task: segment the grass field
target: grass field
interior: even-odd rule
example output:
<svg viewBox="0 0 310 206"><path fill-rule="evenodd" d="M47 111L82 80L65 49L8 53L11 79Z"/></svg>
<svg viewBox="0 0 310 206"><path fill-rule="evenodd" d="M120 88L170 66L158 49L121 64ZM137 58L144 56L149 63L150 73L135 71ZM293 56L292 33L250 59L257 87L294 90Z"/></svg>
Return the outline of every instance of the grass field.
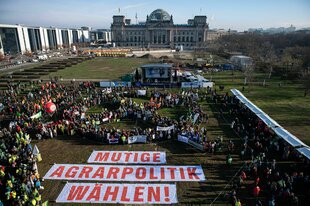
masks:
<svg viewBox="0 0 310 206"><path fill-rule="evenodd" d="M97 57L95 59L81 63L57 72L49 74L52 76L60 76L64 79L81 79L104 80L120 80L120 77L129 73L131 73L139 66L143 64L150 63L151 61L147 59L141 58L117 58ZM45 79L49 78L49 76L44 76L41 78Z"/></svg>
<svg viewBox="0 0 310 206"><path fill-rule="evenodd" d="M54 163L77 163L81 164L86 163L89 156L93 150L122 150L151 151L155 150L167 152L167 165L202 165L207 182L181 182L177 183L177 191L178 199L181 205L189 205L193 204L208 205L214 201L213 205L229 205L223 195L229 189L230 181L243 164L239 157L237 150L233 155L233 165L229 167L225 165L226 147L226 142L230 139L234 140L238 148L240 140L230 128L230 123L218 118L218 114L217 107L209 101L200 102L202 108L209 116L208 124L204 123L201 125L206 127L208 131L208 139L213 140L221 135L224 140L224 150L214 155L199 152L189 146L173 140L151 144L121 145L103 145L86 139L71 137L60 137L39 142L36 142L42 154L43 161L38 164L39 171L42 176L47 172ZM262 81L267 77L263 74L255 74L251 87L245 86L244 95L289 131L309 145L310 141L308 135L310 132L310 98L303 98L303 91L300 84L296 84L291 81L284 82L278 78L266 79L266 87L262 87ZM149 60L142 59L127 59L97 58L95 59L64 70L55 75L60 75L64 78L116 79L125 74L132 71L132 67L145 63ZM242 89L244 77L241 72L235 72L233 76L230 72L212 73L212 80L215 81L217 90L219 85L225 85L225 90L220 92L227 92L232 88ZM56 181L47 180L43 183L44 189L42 199L50 201L49 205L56 205L55 200L65 184L65 181ZM187 112L186 108L177 107L173 108L166 108L159 110L159 114L173 118L178 118ZM112 127L129 129L138 126L143 126L143 122L125 121L124 122L110 123L106 126ZM254 201L245 185L241 202L251 205ZM97 107L89 109L88 113L96 113L101 111L102 107ZM135 98L134 101L139 103L145 101L146 99ZM290 165L290 162L279 162L279 165ZM211 75L206 73L206 78L210 79ZM279 82L283 84L279 88Z"/></svg>
<svg viewBox="0 0 310 206"><path fill-rule="evenodd" d="M212 74L212 80L215 81L217 90L218 90L220 84L225 86L224 92L228 92L231 88L235 88L241 91L243 86L245 87L244 95L261 109L275 120L282 126L310 146L310 140L309 136L310 130L310 96L304 97L304 90L302 89L302 85L292 81L284 81L277 77L272 77L268 80L268 76L260 73L254 75L253 82L248 86L244 86L244 75L240 72L234 72L234 76L230 71ZM264 88L263 84L264 78L266 81L266 85ZM207 74L206 77L210 78L211 74ZM278 86L280 82L282 86Z"/></svg>

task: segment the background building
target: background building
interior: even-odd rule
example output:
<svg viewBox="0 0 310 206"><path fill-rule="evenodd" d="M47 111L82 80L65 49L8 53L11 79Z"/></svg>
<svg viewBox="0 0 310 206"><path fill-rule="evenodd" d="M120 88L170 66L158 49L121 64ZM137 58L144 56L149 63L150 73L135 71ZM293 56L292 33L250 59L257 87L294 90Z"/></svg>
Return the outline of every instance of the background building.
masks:
<svg viewBox="0 0 310 206"><path fill-rule="evenodd" d="M242 55L234 55L232 56L231 56L230 60L234 66L235 65L237 68L244 69L245 69L253 65L253 61L251 57L246 56Z"/></svg>
<svg viewBox="0 0 310 206"><path fill-rule="evenodd" d="M135 24L131 24L131 19L125 19L125 16L121 15L117 15L113 16L113 22L111 26L112 38L112 42L116 44L116 46L127 47L157 48L174 48L181 46L184 48L189 48L202 47L206 46L208 29L207 18L206 16L196 16L192 19L189 19L187 24L174 24L172 14L171 16L165 11L161 9L157 9L147 16L146 22Z"/></svg>
<svg viewBox="0 0 310 206"><path fill-rule="evenodd" d="M83 27L80 29L64 29L52 27L47 28L41 27L33 27L21 25L14 25L0 24L0 52L4 53L15 54L19 53L23 54L26 52L43 52L51 50L55 50L65 48L70 48L72 44L84 43L90 41L90 27Z"/></svg>
<svg viewBox="0 0 310 206"><path fill-rule="evenodd" d="M107 43L111 43L112 39L111 35L111 31L107 29L98 29L90 32L90 36L91 42L103 41Z"/></svg>

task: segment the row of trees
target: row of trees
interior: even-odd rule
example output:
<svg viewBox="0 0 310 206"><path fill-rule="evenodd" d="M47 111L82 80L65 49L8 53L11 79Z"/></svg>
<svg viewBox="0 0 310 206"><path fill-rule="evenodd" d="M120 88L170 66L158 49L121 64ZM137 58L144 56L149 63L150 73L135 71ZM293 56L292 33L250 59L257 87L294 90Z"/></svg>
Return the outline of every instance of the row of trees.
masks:
<svg viewBox="0 0 310 206"><path fill-rule="evenodd" d="M253 58L255 65L255 69L269 73L269 79L272 73L280 76L284 79L299 80L303 83L305 90L305 97L310 91L310 34L306 32L293 32L295 33L283 34L285 33L277 34L259 34L255 33L237 34L223 36L211 45L211 48L218 54L227 57L227 54L231 52L240 52Z"/></svg>

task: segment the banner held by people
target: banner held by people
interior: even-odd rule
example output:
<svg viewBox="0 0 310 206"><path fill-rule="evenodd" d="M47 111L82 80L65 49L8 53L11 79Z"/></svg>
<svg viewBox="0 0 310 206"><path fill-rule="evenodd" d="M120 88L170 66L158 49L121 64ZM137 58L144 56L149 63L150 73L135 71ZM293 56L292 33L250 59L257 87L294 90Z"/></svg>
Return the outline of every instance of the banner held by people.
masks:
<svg viewBox="0 0 310 206"><path fill-rule="evenodd" d="M97 163L128 164L165 164L166 162L166 154L165 152L153 151L93 151L89 158L87 162L90 163Z"/></svg>
<svg viewBox="0 0 310 206"><path fill-rule="evenodd" d="M145 135L135 135L137 136L132 136L128 137L128 144L139 143L146 143L147 141L147 136Z"/></svg>
<svg viewBox="0 0 310 206"><path fill-rule="evenodd" d="M146 94L146 90L137 90L137 95L140 96L145 96Z"/></svg>
<svg viewBox="0 0 310 206"><path fill-rule="evenodd" d="M159 131L164 131L173 130L174 129L174 125L170 125L172 126L165 127L157 126L156 130Z"/></svg>
<svg viewBox="0 0 310 206"><path fill-rule="evenodd" d="M133 204L173 204L178 203L177 197L176 184L111 184L89 183L67 183L61 192L56 200L57 203L110 203Z"/></svg>
<svg viewBox="0 0 310 206"><path fill-rule="evenodd" d="M110 144L118 144L119 142L119 138L110 138L108 139L109 143Z"/></svg>
<svg viewBox="0 0 310 206"><path fill-rule="evenodd" d="M147 166L141 165L137 166L127 165L99 165L65 164L54 164L44 177L44 179L67 180L78 180L101 181L123 181L146 182L150 181L154 182L159 181L173 182L182 181L205 181L205 177L201 166Z"/></svg>
<svg viewBox="0 0 310 206"><path fill-rule="evenodd" d="M178 141L183 142L188 144L188 137L182 135L178 135Z"/></svg>
<svg viewBox="0 0 310 206"><path fill-rule="evenodd" d="M204 147L203 145L193 141L187 137L182 135L178 135L178 141L183 142L192 146L201 151L204 151Z"/></svg>

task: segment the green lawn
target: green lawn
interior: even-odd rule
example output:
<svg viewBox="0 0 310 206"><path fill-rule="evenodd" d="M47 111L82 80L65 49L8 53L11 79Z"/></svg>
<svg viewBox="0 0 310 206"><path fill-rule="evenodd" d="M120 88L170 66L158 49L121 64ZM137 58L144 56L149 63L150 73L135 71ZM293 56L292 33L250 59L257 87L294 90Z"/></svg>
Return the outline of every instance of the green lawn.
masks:
<svg viewBox="0 0 310 206"><path fill-rule="evenodd" d="M183 106L176 106L172 108L160 108L158 111L158 112L161 116L165 116L171 118L171 119L175 119L179 120L180 117L184 115L184 117L186 117L188 110L188 109Z"/></svg>
<svg viewBox="0 0 310 206"><path fill-rule="evenodd" d="M214 205L228 205L227 200L221 195L228 191L229 187L225 187L240 168L243 163L239 158L239 150L235 150L233 164L230 168L225 164L226 150L226 143L229 139L233 139L237 148L241 144L240 140L230 128L230 123L219 118L218 107L211 102L209 97L209 101L200 102L202 108L209 116L208 125L204 121L201 126L207 127L209 140L213 140L219 137L223 137L224 142L223 150L214 155L199 152L192 147L176 141L166 141L153 144L118 145L102 145L98 142L86 139L66 136L40 141L34 141L38 146L42 155L43 161L38 164L40 174L43 176L54 163L75 163L84 164L93 150L132 150L141 151L146 150L151 151L155 150L167 152L167 165L188 165L197 164L202 166L207 180L206 182L177 182L177 190L178 200L181 205L190 205L195 204L208 205L216 199ZM266 75L260 73L255 75L251 88L245 86L244 95L289 131L309 145L310 141L308 137L310 130L310 97L304 98L301 85L288 80L285 85L283 80L273 76L272 79L266 79L266 87L261 86ZM98 58L67 68L51 75L56 76L61 76L65 79L117 79L121 76L133 71L135 67L145 63L150 63L149 59L121 58L110 58L98 57ZM228 71L204 75L209 79L215 80L217 91L219 85L224 85L225 89L219 93L227 92L232 88L242 89L243 85L244 77L241 72L234 72L234 76ZM58 181L46 180L43 184L44 188L42 197L43 201L48 200L50 201L49 205L68 205L66 204L56 204L55 200L66 182L64 181ZM120 122L115 122L106 124L107 127L113 127L123 129L131 129L135 127L147 127L152 125L139 121L125 120ZM162 115L177 119L181 116L187 114L187 108L179 106L172 108L162 108L157 112ZM242 202L248 202L253 203L255 200L248 194L246 189L243 188ZM102 111L102 107L94 107L89 109L87 113L97 113ZM149 97L132 99L138 103L149 101ZM283 84L279 88L279 82ZM173 89L170 91L175 91L178 89Z"/></svg>
<svg viewBox="0 0 310 206"><path fill-rule="evenodd" d="M96 79L101 80L99 79L112 80L120 80L120 77L124 75L132 72L138 67L143 64L150 63L150 60L141 58L117 58L97 57L97 58L87 61L81 63L57 72L52 73L48 76L44 76L43 78L49 78L49 76L60 76L64 79Z"/></svg>
<svg viewBox="0 0 310 206"><path fill-rule="evenodd" d="M225 85L224 93L233 88L239 89L241 91L243 86L245 87L244 95L261 109L275 120L282 126L310 146L310 138L307 136L310 132L310 97L304 97L304 90L302 89L302 85L292 81L284 81L277 77L272 77L269 80L267 75L259 73L254 75L254 79L250 86L244 86L244 75L240 72L234 72L234 76L230 71L225 72L212 73L212 80L215 81L217 90L219 85ZM262 86L264 79L266 79L266 87ZM207 74L207 76L210 80L211 74ZM282 86L278 86L280 82Z"/></svg>

